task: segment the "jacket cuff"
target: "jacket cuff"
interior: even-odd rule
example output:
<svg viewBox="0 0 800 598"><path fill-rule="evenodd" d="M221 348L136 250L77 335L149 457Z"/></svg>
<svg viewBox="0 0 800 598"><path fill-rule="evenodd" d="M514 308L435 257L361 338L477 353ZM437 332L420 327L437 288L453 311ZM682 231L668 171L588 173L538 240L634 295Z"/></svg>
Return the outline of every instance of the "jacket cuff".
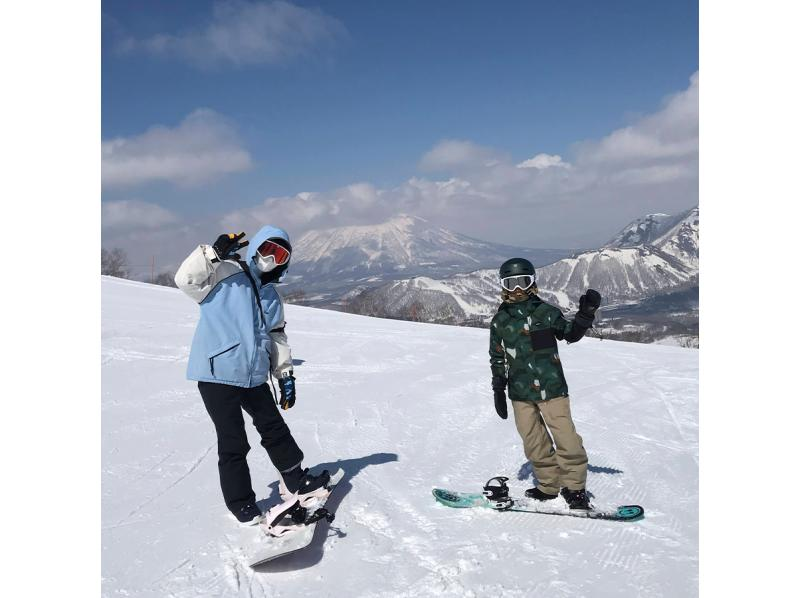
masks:
<svg viewBox="0 0 800 598"><path fill-rule="evenodd" d="M594 320L594 315L589 315L582 312L578 311L574 318L574 323L579 326L586 329L591 328Z"/></svg>

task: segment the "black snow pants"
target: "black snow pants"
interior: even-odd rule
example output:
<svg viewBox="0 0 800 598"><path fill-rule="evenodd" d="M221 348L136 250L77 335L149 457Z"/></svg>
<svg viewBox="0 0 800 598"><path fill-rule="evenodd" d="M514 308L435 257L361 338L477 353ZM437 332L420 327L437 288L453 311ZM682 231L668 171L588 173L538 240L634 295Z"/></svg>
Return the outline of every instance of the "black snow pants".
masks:
<svg viewBox="0 0 800 598"><path fill-rule="evenodd" d="M248 413L261 437L261 444L266 450L270 459L279 472L285 471L302 462L303 455L275 404L267 384L252 388L245 388L218 383L198 382L198 387L206 408L215 426L218 442L218 465L221 487L225 503L229 510L235 513L245 505L255 503L256 497L253 491L246 456L250 449L246 433L242 410Z"/></svg>

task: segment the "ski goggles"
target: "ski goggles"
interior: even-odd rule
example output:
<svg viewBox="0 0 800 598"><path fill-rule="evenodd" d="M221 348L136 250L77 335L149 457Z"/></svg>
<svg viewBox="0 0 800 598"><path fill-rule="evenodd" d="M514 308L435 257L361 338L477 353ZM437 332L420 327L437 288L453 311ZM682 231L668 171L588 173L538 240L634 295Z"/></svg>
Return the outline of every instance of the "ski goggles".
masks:
<svg viewBox="0 0 800 598"><path fill-rule="evenodd" d="M535 277L530 275L520 275L516 276L512 276L500 279L502 288L508 291L513 291L518 288L525 290L531 287L535 281Z"/></svg>
<svg viewBox="0 0 800 598"><path fill-rule="evenodd" d="M273 257L276 265L280 266L288 262L290 257L290 251L278 244L269 240L267 240L259 246L256 252L263 258Z"/></svg>

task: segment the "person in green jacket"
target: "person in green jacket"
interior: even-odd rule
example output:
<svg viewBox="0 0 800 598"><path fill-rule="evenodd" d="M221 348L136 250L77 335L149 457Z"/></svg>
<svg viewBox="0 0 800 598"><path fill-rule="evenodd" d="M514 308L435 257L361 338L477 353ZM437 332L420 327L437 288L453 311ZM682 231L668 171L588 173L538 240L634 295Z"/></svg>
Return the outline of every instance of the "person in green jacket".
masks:
<svg viewBox="0 0 800 598"><path fill-rule="evenodd" d="M529 260L513 257L502 264L499 270L503 301L490 325L490 362L496 412L503 419L508 419L506 389L512 405L517 429L522 439L526 456L532 464L538 485L526 491L526 496L539 500L553 500L561 494L572 509L591 510L586 491L586 480L588 461L581 436L577 433L570 412L568 388L558 353L557 341L578 342L592 325L601 297L597 291L590 289L580 298L578 311L573 320L568 321L557 307L545 302L537 296L535 269Z"/></svg>

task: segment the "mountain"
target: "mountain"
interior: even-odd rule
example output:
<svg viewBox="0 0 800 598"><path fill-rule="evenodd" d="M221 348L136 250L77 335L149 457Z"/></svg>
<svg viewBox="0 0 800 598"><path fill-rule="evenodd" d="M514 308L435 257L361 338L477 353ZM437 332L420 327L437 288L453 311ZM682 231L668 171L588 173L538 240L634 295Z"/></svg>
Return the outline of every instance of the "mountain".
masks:
<svg viewBox="0 0 800 598"><path fill-rule="evenodd" d="M497 278L497 268L456 275L445 279L423 277L394 281L372 289L366 290L346 302L345 311L376 317L386 317L433 323L463 325L480 325L489 321L496 311L500 301L500 294Z"/></svg>
<svg viewBox="0 0 800 598"><path fill-rule="evenodd" d="M699 274L699 208L694 208L677 217L665 220L668 227L661 226L662 234L656 238L648 237L648 242L635 245L619 245L620 239L626 238L626 232L631 233L631 224L613 238L609 244L597 250L587 251L559 261L539 270L537 280L539 288L550 293L563 309L576 309L578 298L589 286L601 292L608 304L636 301L665 292L696 284ZM628 241L638 234L649 235L653 228L628 235Z"/></svg>
<svg viewBox="0 0 800 598"><path fill-rule="evenodd" d="M197 304L175 289L102 276L101 410L101 496L100 587L102 597L204 597L251 598L298 596L397 597L542 596L562 598L624 596L696 596L698 583L698 352L677 347L604 342L591 338L558 346L570 391L572 413L589 455L587 486L597 507L641 503L648 513L643 521L624 524L531 514L448 508L433 501L431 486L478 492L489 477L503 474L516 495L532 485L532 474L513 424L496 416L491 399L487 330L386 320L294 305L285 306L299 392L295 408L281 412L305 456L303 467L344 469L345 479L328 505L336 511L333 523L321 522L310 547L254 570L246 564L266 539L258 528L239 528L227 512L219 489L216 434L194 383L185 379L187 357L199 311ZM251 446L248 461L258 504L265 509L279 502L277 475L249 419L245 418ZM39 579L5 575L6 596L41 596ZM32 528L24 559L52 553L51 529ZM85 556L74 550L75 567L85 566ZM53 500L70 490L54 489Z"/></svg>
<svg viewBox="0 0 800 598"><path fill-rule="evenodd" d="M620 248L627 247L633 247L639 245L650 244L659 237L675 222L676 218L665 214L651 214L641 218L637 219L629 224L618 233L607 243L603 246Z"/></svg>
<svg viewBox="0 0 800 598"><path fill-rule="evenodd" d="M607 244L600 249L583 252L537 269L537 283L542 297L568 311L576 309L579 297L590 287L599 290L604 298L604 307L640 301L646 298L696 286L699 278L699 210L694 208L673 218L662 214L647 216L628 225ZM349 301L347 311L369 315L453 324L486 323L495 312L500 299L496 267L440 279L424 277L395 281L363 292ZM635 245L630 245L636 239L648 240Z"/></svg>
<svg viewBox="0 0 800 598"><path fill-rule="evenodd" d="M668 231L661 236L654 244L661 252L674 258L679 262L698 271L699 267L699 208L695 207L680 216Z"/></svg>
<svg viewBox="0 0 800 598"><path fill-rule="evenodd" d="M493 266L513 255L524 255L540 263L551 263L569 254L569 250L534 249L509 246L479 240L436 226L421 218L402 215L379 225L342 227L308 232L294 243L292 265L286 280L288 295L302 291L304 304L324 304L347 299L370 287L378 286L388 281L416 276L445 277L458 273Z"/></svg>

